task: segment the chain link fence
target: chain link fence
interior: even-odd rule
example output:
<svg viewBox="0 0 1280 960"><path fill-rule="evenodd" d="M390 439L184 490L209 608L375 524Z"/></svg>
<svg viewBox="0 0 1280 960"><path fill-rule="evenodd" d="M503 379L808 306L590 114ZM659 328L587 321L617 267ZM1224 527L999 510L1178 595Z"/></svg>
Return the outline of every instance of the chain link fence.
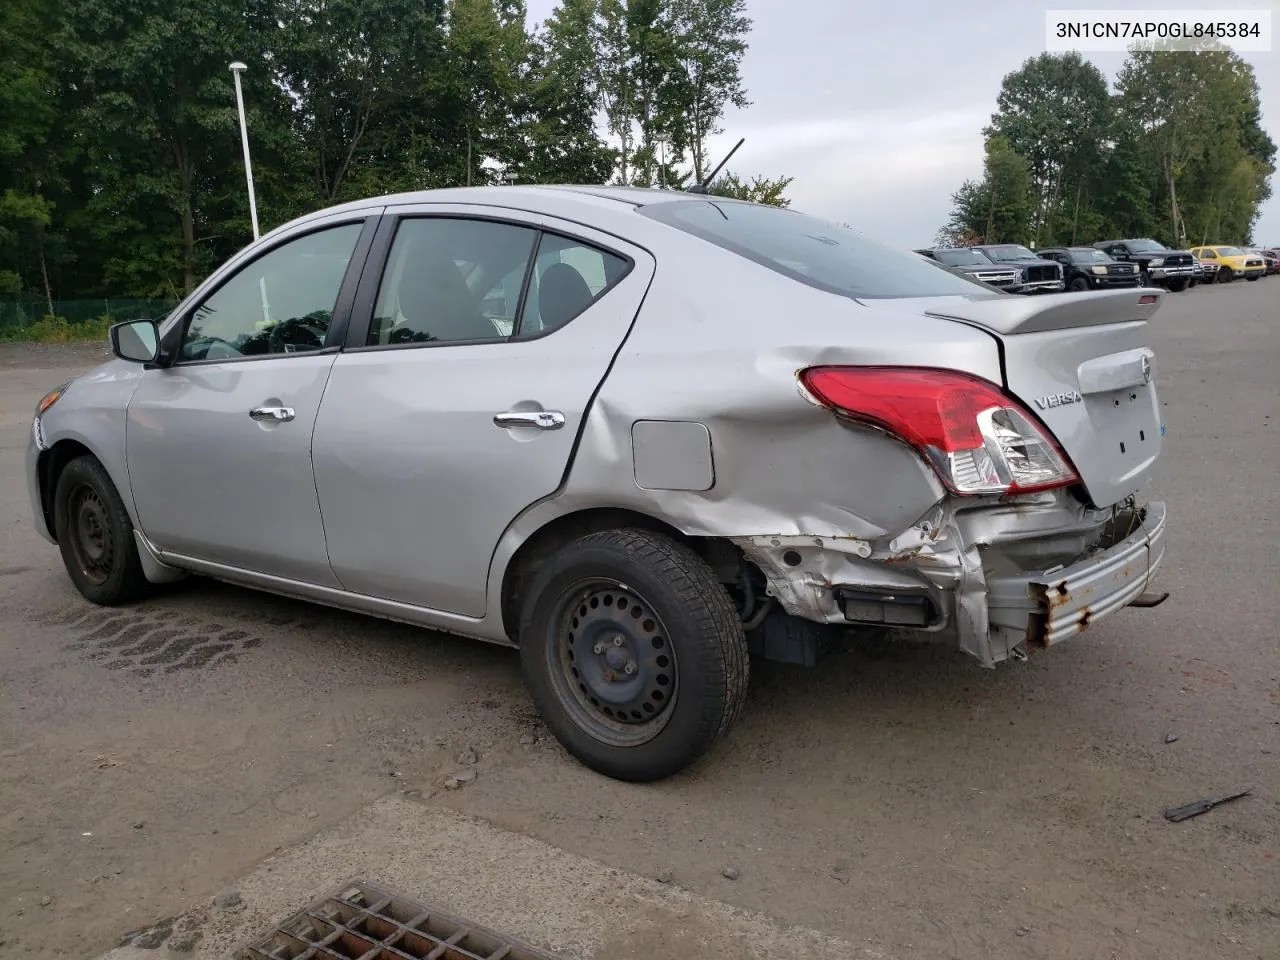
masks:
<svg viewBox="0 0 1280 960"><path fill-rule="evenodd" d="M85 339L100 335L105 336L106 329L113 323L144 318L160 319L175 307L178 301L170 299L127 299L119 298L60 300L53 301L53 314L49 310L49 301L39 298L15 297L0 297L0 339Z"/></svg>

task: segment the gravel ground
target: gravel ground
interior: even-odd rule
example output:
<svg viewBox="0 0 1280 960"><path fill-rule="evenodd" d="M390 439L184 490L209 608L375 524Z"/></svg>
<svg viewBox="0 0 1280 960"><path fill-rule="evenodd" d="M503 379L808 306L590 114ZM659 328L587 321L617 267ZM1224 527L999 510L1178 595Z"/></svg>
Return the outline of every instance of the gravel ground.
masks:
<svg viewBox="0 0 1280 960"><path fill-rule="evenodd" d="M1274 374L1280 367L1279 279L1171 295L1152 326L1168 432L1157 492L1170 503L1170 551L1161 586L1173 594L1159 609L1125 611L1061 647L989 673L945 648L873 644L839 651L818 670L756 665L747 715L732 737L694 770L661 784L634 787L599 778L569 760L535 719L512 652L205 582L184 584L113 620L78 600L63 574L57 553L32 532L21 464L31 408L42 392L93 362L101 346L0 346L0 849L0 955L92 956L132 931L218 894L254 867L392 793L430 811L471 814L564 851L812 929L889 956L964 958L1275 958L1280 934L1280 664L1273 610L1280 402ZM1254 795L1177 826L1162 819L1162 808L1252 787ZM487 860L496 897L521 889L522 878ZM142 643L128 637L142 627L156 627Z"/></svg>

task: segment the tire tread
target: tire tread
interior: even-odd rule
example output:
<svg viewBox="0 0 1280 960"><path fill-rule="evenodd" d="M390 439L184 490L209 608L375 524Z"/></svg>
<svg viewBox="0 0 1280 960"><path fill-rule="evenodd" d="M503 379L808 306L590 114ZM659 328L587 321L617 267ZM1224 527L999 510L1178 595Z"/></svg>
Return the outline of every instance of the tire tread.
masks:
<svg viewBox="0 0 1280 960"><path fill-rule="evenodd" d="M667 584L674 595L669 600L680 605L692 620L699 637L712 642L692 645L701 654L700 667L707 679L708 699L701 705L699 728L680 766L690 763L724 737L743 714L749 678L749 657L740 619L732 600L707 563L690 548L664 534L640 528L611 529L587 534L562 547L557 556L569 551L603 551L624 556ZM520 636L528 637L534 626L541 586L546 582L546 564L543 575L536 577L522 610ZM675 770L637 768L633 771L610 771L610 775L639 780L661 779Z"/></svg>

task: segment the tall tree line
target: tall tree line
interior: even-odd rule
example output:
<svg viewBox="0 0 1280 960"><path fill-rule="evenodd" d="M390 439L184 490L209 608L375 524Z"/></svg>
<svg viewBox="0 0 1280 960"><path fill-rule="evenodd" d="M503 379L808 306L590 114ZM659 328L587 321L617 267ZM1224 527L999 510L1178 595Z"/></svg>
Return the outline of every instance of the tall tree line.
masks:
<svg viewBox="0 0 1280 960"><path fill-rule="evenodd" d="M546 22L528 28L524 0L2 0L0 15L0 293L59 299L101 296L178 297L251 237L230 61L249 64L243 80L260 219L264 231L304 212L346 200L402 190L502 182L607 182L680 185L715 164L706 151L727 109L749 105L739 72L751 25L743 0L563 0ZM720 189L779 203L786 180L746 183L730 176Z"/></svg>
<svg viewBox="0 0 1280 960"><path fill-rule="evenodd" d="M937 237L940 243L1015 242L1049 245L1089 243L1101 239L1149 236L1177 246L1207 243L1249 243L1262 204L1271 196L1270 178L1275 171L1276 145L1262 128L1259 89L1252 68L1234 53L1210 43L1195 53L1136 48L1128 55L1112 91L1102 73L1078 54L1041 54L1004 78L991 124L985 129L986 149L983 178L965 182L954 195L952 215Z"/></svg>

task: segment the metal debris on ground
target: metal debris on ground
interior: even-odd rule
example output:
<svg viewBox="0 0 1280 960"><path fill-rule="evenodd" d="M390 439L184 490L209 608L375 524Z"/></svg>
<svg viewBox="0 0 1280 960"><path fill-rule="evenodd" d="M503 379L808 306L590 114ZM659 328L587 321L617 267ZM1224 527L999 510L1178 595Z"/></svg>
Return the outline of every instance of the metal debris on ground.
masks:
<svg viewBox="0 0 1280 960"><path fill-rule="evenodd" d="M1253 792L1249 789L1238 793L1216 799L1196 801L1176 808L1168 809L1164 812L1165 818L1172 822L1180 822L1205 813L1220 805L1249 796Z"/></svg>
<svg viewBox="0 0 1280 960"><path fill-rule="evenodd" d="M1179 735L1171 733L1166 736L1165 741L1166 744L1171 744L1177 742L1179 739Z"/></svg>
<svg viewBox="0 0 1280 960"><path fill-rule="evenodd" d="M279 925L268 937L241 950L238 960L558 960L552 956L517 940L363 881L354 881Z"/></svg>

